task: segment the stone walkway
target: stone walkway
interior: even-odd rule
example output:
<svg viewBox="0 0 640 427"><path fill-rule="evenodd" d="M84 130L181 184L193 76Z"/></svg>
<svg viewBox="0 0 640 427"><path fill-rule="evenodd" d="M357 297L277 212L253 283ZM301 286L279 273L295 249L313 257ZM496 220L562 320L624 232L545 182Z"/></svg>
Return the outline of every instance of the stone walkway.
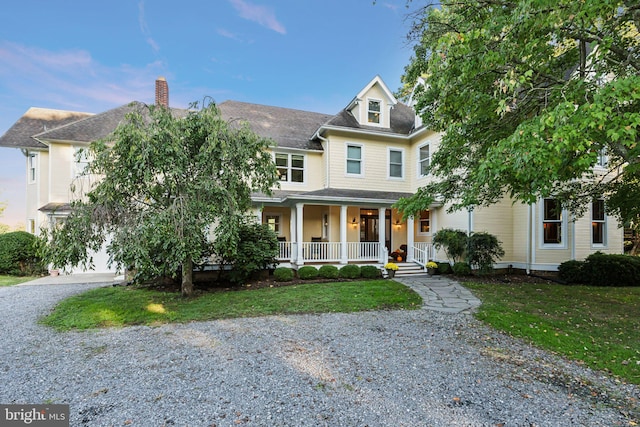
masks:
<svg viewBox="0 0 640 427"><path fill-rule="evenodd" d="M423 299L424 303L423 307L426 309L453 314L465 312L472 312L482 303L469 290L465 288L456 281L444 276L431 276L425 275L398 277L393 279L415 290Z"/></svg>

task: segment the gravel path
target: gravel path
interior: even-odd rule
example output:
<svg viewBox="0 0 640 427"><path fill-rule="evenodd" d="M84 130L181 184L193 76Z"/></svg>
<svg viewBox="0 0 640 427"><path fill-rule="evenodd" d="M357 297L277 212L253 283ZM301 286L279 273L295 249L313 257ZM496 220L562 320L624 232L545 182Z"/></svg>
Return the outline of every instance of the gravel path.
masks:
<svg viewBox="0 0 640 427"><path fill-rule="evenodd" d="M57 300L98 284L81 285L16 286L0 289L0 322L3 326L0 356L0 403L70 403L71 425L112 426L501 426L627 426L637 422L640 388L622 384L487 329L467 313L451 314L431 310L367 312L363 313L283 316L80 332L58 333L37 324L37 317L51 309Z"/></svg>

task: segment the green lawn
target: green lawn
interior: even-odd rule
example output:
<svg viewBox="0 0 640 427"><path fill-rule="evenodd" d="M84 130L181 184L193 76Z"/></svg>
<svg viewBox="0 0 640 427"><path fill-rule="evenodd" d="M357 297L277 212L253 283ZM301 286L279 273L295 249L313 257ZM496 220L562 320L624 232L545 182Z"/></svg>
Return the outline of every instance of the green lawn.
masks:
<svg viewBox="0 0 640 427"><path fill-rule="evenodd" d="M0 275L0 287L6 286L10 286L32 280L37 279L37 277L23 276L20 277L16 276Z"/></svg>
<svg viewBox="0 0 640 427"><path fill-rule="evenodd" d="M351 312L386 309L415 309L421 306L422 300L415 292L397 282L386 280L305 284L261 289L204 293L196 298L184 299L179 294L132 287L114 287L94 289L60 302L51 314L40 321L59 330L80 329L103 327L120 327L130 325L196 321L281 314L339 312Z"/></svg>
<svg viewBox="0 0 640 427"><path fill-rule="evenodd" d="M640 384L640 287L601 287L567 286L555 284L493 284L465 283L483 302L476 316L498 329L529 340L535 345L558 353L572 359L584 361L589 367L609 372L631 383Z"/></svg>

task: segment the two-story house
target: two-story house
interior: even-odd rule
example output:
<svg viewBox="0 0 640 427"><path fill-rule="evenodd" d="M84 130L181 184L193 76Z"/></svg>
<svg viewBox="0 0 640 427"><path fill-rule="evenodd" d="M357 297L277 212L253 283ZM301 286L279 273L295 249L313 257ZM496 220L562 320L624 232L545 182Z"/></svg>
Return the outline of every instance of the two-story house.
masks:
<svg viewBox="0 0 640 427"><path fill-rule="evenodd" d="M399 249L408 261L423 265L428 259L443 260L445 255L433 251L431 241L433 233L443 228L455 228L470 232L485 231L496 235L503 244L506 254L497 266L528 270L554 270L564 260L584 258L594 251L623 253L623 232L614 218L607 217L603 201L594 201L584 218L572 218L552 199L545 199L531 205L513 204L509 199L487 208L450 213L440 202L406 221L391 207L396 201L413 193L430 179L430 157L438 149L440 135L422 126L411 107L398 101L380 77L374 77L338 114L332 115L233 101L224 102L218 105L225 120L245 120L253 131L276 142L273 153L281 183L270 196L258 194L253 196L256 218L271 227L280 236L280 262L294 267L314 263L367 263L381 265L387 261L389 253ZM82 159L73 158L77 149L113 131L130 107L123 106L97 115L50 110L30 109L0 140L0 145L22 148L27 160L27 229L34 233L68 211L71 184L83 166ZM163 78L156 81L156 102L168 105L168 87ZM35 112L57 118L47 122L42 119L26 122ZM104 255L96 265L97 270L106 270Z"/></svg>

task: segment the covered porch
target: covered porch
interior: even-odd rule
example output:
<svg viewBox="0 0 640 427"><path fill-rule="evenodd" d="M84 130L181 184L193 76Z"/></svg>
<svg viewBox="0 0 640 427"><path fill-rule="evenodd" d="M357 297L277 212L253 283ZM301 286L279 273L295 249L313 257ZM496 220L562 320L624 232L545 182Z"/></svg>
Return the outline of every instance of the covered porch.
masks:
<svg viewBox="0 0 640 427"><path fill-rule="evenodd" d="M402 261L417 263L424 266L433 256L429 231L431 224L423 218L416 220L411 217L403 221L400 213L391 207L399 198L409 195L401 193L325 189L320 191L298 194L289 194L256 200L262 203L256 209L256 215L261 223L267 224L278 236L279 244L278 260L295 268L307 264L342 264L357 263L383 265L391 260L390 253L403 252Z"/></svg>

